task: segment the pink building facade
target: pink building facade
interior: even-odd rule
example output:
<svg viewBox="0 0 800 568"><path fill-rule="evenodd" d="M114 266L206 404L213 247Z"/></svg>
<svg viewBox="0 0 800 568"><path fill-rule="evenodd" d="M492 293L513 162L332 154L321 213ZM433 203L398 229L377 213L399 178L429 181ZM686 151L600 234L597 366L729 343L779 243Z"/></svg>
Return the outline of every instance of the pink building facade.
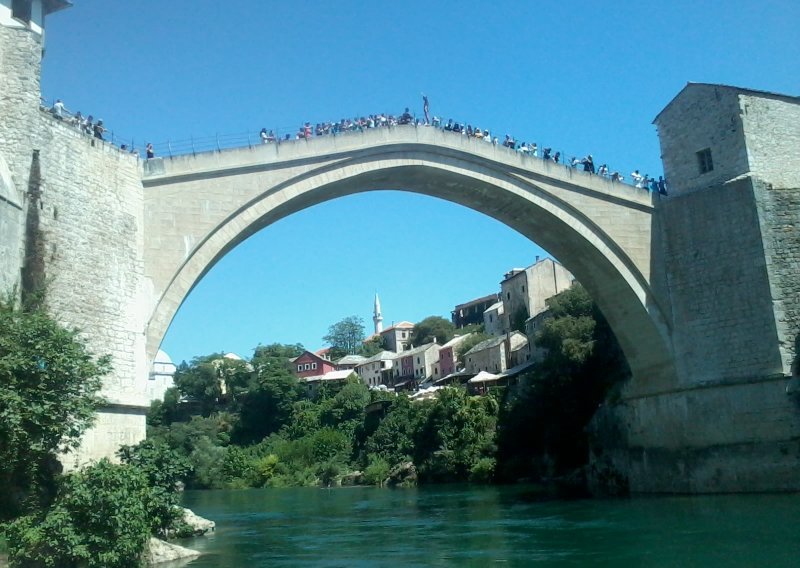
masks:
<svg viewBox="0 0 800 568"><path fill-rule="evenodd" d="M309 351L305 351L291 363L293 371L298 378L306 378L306 377L323 375L336 369L334 363L329 360L323 358L316 354Z"/></svg>

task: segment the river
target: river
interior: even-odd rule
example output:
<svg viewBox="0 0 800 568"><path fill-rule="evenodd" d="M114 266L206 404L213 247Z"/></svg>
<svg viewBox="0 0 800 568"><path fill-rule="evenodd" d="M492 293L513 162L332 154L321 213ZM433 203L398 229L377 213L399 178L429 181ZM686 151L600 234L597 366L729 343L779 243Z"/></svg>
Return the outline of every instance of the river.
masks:
<svg viewBox="0 0 800 568"><path fill-rule="evenodd" d="M283 567L544 566L646 566L663 567L800 566L800 495L759 495L637 498L614 500L540 501L529 487L436 487L412 489L340 488L327 490L310 488L186 492L183 504L218 524L214 534L181 542L204 553L187 567Z"/></svg>

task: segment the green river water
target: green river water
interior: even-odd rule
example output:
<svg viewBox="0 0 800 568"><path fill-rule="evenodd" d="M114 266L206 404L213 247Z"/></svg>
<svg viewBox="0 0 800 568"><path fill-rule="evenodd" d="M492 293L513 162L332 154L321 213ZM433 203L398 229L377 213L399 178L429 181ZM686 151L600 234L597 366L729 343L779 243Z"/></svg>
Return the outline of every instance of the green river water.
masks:
<svg viewBox="0 0 800 568"><path fill-rule="evenodd" d="M203 552L203 556L185 566L192 567L256 567L567 566L729 567L733 566L800 567L800 495L762 495L636 498L617 500L540 501L531 490L524 487L439 487L412 489L342 488L328 490L311 488L186 492L183 504L217 523L216 533L190 540L181 543Z"/></svg>

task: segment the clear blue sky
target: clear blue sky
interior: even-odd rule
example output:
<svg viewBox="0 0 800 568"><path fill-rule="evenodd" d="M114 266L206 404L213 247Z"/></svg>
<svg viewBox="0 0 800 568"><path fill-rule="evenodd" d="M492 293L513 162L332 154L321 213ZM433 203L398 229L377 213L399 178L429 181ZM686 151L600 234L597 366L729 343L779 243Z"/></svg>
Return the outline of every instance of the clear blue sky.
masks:
<svg viewBox="0 0 800 568"><path fill-rule="evenodd" d="M399 113L406 105L421 113L421 91L429 95L432 113L563 150L567 156L589 154L626 174L635 168L659 176L661 167L653 118L688 81L721 83L798 95L800 91L800 1L628 1L602 2L364 1L310 2L178 0L74 0L74 7L49 17L42 87L46 99L62 98L69 109L102 118L116 136L140 144L273 128L292 131L301 124L381 112ZM230 253L200 282L179 312L161 346L177 361L220 350L249 355L258 343L297 342L318 349L329 325L349 315L363 316L369 332L373 293L380 292L386 322L448 315L454 304L497 291L503 271L532 263L541 248L491 219L449 203L402 192L373 192L319 205L266 228ZM320 273L310 268L319 262L326 268Z"/></svg>

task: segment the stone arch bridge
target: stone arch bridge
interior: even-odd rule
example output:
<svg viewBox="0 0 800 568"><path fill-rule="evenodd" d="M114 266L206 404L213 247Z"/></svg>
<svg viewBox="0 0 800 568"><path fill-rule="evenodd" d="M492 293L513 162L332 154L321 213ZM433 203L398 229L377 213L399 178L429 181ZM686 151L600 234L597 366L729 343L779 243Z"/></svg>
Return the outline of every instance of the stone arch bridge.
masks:
<svg viewBox="0 0 800 568"><path fill-rule="evenodd" d="M221 257L253 233L291 214L321 202L360 192L385 189L407 190L451 201L484 213L513 228L553 253L589 289L620 339L641 391L653 392L674 384L669 321L651 284L655 194L474 139L429 127L400 126L303 140L146 161L144 165L144 273L152 285L153 299L147 318L147 355L151 362L174 315L192 288Z"/></svg>

